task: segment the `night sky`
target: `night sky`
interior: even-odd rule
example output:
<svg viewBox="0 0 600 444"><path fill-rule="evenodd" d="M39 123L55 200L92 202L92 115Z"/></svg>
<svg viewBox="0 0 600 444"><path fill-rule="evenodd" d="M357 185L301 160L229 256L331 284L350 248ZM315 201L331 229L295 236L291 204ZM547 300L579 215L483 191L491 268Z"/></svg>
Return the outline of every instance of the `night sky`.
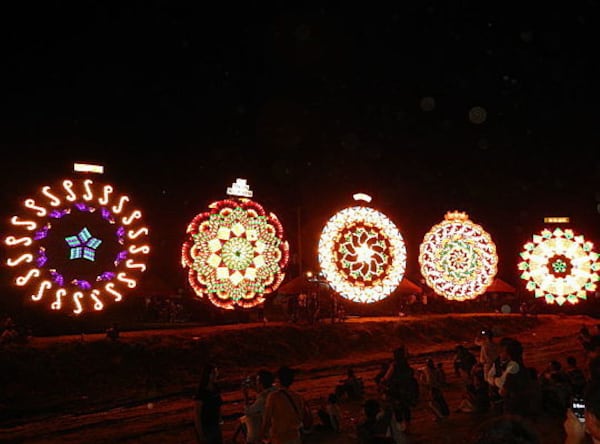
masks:
<svg viewBox="0 0 600 444"><path fill-rule="evenodd" d="M145 212L154 247L149 273L159 275L173 287L186 287L185 274L179 267L179 254L188 221L211 201L225 197L225 189L238 177L247 178L257 201L280 216L295 254L298 250L298 219L300 215L304 269L316 267L316 248L319 231L334 212L352 203L351 195L359 190L373 195L373 206L385 212L398 226L408 242L408 275L418 277L418 247L425 233L450 210L465 210L492 235L501 256L499 275L516 284L516 255L529 236L542 227L544 216L571 216L574 227L599 244L600 171L598 109L600 5L597 1L575 1L529 10L519 2L395 2L395 6L375 7L364 1L340 6L290 8L225 4L208 8L205 2L118 2L120 8L108 9L102 1L23 3L0 14L2 67L0 131L2 154L1 195L4 228L20 201L40 186L71 174L73 161L101 162L107 170L104 178L132 196ZM289 274L298 272L294 261Z"/></svg>

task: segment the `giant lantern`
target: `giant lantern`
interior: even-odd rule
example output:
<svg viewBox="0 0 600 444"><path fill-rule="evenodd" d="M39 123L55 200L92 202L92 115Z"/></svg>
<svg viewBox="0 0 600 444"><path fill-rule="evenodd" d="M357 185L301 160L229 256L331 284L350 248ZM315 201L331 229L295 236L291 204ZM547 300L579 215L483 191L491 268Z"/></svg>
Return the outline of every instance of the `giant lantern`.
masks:
<svg viewBox="0 0 600 444"><path fill-rule="evenodd" d="M464 301L473 299L486 291L496 275L498 259L495 245L490 236L481 226L470 221L466 212L447 212L443 221L432 227L430 231L426 234L420 248L419 260L421 272L427 283L435 292L450 300Z"/></svg>
<svg viewBox="0 0 600 444"><path fill-rule="evenodd" d="M395 224L384 214L368 206L358 205L341 210L329 219L321 233L318 249L318 255L321 271L333 289L343 297L354 302L370 303L382 300L391 294L397 287L403 278L406 266L406 248L403 238ZM371 202L370 196L360 193L354 195L355 200Z"/></svg>
<svg viewBox="0 0 600 444"><path fill-rule="evenodd" d="M187 238L182 249L182 266L188 269L188 280L195 293L200 297L206 296L216 306L226 309L233 309L237 306L244 308L251 308L264 302L266 296L272 293L279 287L285 276L284 271L288 263L289 247L279 220L273 213L267 213L262 206L250 199L252 192L244 179L239 179L227 189L227 193L231 198L214 202L209 205L209 211L198 214L187 227Z"/></svg>
<svg viewBox="0 0 600 444"><path fill-rule="evenodd" d="M97 182L88 176L66 179L53 185L41 187L36 194L24 200L20 213L10 218L11 232L3 239L9 250L6 264L14 270L14 283L26 290L30 299L36 302L46 304L53 310L69 309L77 315L87 310L101 311L107 304L121 301L127 292L136 287L138 279L146 269L146 259L150 249L148 245L148 229L144 225L141 211L132 204L129 196L118 193L112 185ZM94 165L75 164L75 171L85 173L102 173L103 167Z"/></svg>
<svg viewBox="0 0 600 444"><path fill-rule="evenodd" d="M553 229L544 229L538 234L533 235L532 241L526 243L520 255L523 260L519 263L518 268L522 271L521 278L527 281L526 288L534 294L536 298L543 298L548 304L557 303L561 305L567 301L573 305L587 298L587 293L596 290L600 270L599 255L593 251L593 244L585 239L583 235L576 234L572 229L564 229L557 227Z"/></svg>

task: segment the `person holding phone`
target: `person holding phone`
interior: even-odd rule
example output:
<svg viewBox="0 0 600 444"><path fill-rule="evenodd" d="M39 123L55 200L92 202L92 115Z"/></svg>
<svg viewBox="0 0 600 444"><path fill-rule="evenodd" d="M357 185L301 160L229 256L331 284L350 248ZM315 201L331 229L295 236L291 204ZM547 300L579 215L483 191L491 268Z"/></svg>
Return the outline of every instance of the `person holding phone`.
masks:
<svg viewBox="0 0 600 444"><path fill-rule="evenodd" d="M586 389L584 397L574 397L571 402L570 406L567 410L566 418L563 425L566 435L565 444L584 444L589 443L596 444L600 444L600 382L591 382Z"/></svg>

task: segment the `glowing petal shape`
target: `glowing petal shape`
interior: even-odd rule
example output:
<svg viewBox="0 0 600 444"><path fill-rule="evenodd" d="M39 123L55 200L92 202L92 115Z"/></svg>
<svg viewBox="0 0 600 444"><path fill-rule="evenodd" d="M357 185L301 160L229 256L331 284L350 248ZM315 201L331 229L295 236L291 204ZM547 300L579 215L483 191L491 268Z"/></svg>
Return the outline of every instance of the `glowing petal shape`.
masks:
<svg viewBox="0 0 600 444"><path fill-rule="evenodd" d="M587 292L596 291L597 271L600 267L598 260L599 255L593 251L593 244L585 240L583 235L576 235L572 229L555 228L554 230L545 229L539 234L533 235L533 242L526 243L523 248L527 251L527 255L520 254L523 261L518 264L519 270L529 270L521 274L521 278L527 281L526 289L534 293L536 298L543 296L546 303L562 305L566 302L575 304L582 300L587 299Z"/></svg>

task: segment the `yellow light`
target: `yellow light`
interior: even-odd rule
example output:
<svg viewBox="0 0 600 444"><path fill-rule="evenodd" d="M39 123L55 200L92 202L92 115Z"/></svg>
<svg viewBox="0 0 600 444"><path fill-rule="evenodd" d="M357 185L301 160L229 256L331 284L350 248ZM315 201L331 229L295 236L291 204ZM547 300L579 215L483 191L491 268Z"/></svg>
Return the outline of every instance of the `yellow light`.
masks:
<svg viewBox="0 0 600 444"><path fill-rule="evenodd" d="M89 164L85 163L74 163L74 171L77 172L93 173L102 174L104 173L104 167L100 165Z"/></svg>
<svg viewBox="0 0 600 444"><path fill-rule="evenodd" d="M566 223L570 223L570 218L568 217L544 217L544 223L553 224Z"/></svg>

